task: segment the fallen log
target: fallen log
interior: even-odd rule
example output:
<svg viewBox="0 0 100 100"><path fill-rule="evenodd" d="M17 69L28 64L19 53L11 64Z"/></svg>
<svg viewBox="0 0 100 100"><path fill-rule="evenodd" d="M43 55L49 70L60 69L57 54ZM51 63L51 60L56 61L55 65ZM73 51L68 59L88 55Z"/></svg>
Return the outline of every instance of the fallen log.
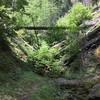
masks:
<svg viewBox="0 0 100 100"><path fill-rule="evenodd" d="M19 26L21 27L16 27L15 30L25 29L28 30L60 30L58 29L64 30L68 28L65 27L51 27L39 26L35 27L37 26L32 27L34 26L25 26L27 27L23 26Z"/></svg>
<svg viewBox="0 0 100 100"><path fill-rule="evenodd" d="M100 44L100 26L97 27L91 31L87 32L87 35L86 36L82 38L80 42L83 40L86 40L87 42L83 47L82 46L80 50L79 50L68 59L65 60L64 63L65 66L69 66L72 62L74 62L75 59L83 52L87 51L91 49L91 50L98 47Z"/></svg>
<svg viewBox="0 0 100 100"><path fill-rule="evenodd" d="M83 50L87 50L98 47L100 44L100 36L97 37L88 42L82 49Z"/></svg>
<svg viewBox="0 0 100 100"><path fill-rule="evenodd" d="M59 78L55 80L56 84L61 87L69 88L78 87L85 87L90 88L94 85L98 83L100 83L100 75L95 75L95 76L91 78L91 77L83 79L78 79L80 80L77 79L73 80L75 79L71 80L68 80L64 78Z"/></svg>
<svg viewBox="0 0 100 100"><path fill-rule="evenodd" d="M86 38L87 42L88 41L94 38L99 35L100 35L99 33L100 31L100 26L96 26L98 27L95 26L91 28L94 28L92 29L91 29L87 32L85 37L83 38Z"/></svg>
<svg viewBox="0 0 100 100"><path fill-rule="evenodd" d="M78 51L68 59L65 60L64 64L65 66L69 66L72 62L74 62L75 59L83 52L87 51L91 49L91 50L99 46L100 44L100 36L94 39L83 47L83 48Z"/></svg>
<svg viewBox="0 0 100 100"><path fill-rule="evenodd" d="M71 63L74 62L75 59L77 58L81 51L79 50L80 51L76 51L78 52L73 55L68 59L64 60L64 66L70 66Z"/></svg>

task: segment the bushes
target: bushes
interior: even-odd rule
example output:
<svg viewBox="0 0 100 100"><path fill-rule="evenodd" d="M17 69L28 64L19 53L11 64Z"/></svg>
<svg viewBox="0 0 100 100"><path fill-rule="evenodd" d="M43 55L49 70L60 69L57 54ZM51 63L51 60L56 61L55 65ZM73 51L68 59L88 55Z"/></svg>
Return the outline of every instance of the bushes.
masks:
<svg viewBox="0 0 100 100"><path fill-rule="evenodd" d="M55 48L50 48L48 44L44 41L43 40L39 49L35 51L34 52L33 54L29 56L29 61L31 61L33 63L34 67L34 71L40 74L45 74L43 73L47 74L51 74L60 75L63 70L62 65L61 67L60 63L58 59L55 59L55 56L58 52L59 51Z"/></svg>
<svg viewBox="0 0 100 100"><path fill-rule="evenodd" d="M57 23L58 26L64 26L68 28L67 32L68 31L72 33L78 32L79 30L79 25L83 23L81 22L84 21L86 19L90 19L92 15L91 12L91 10L86 7L81 3L77 3L77 4L73 6L71 10L70 10L68 14L67 14L63 17L58 20Z"/></svg>
<svg viewBox="0 0 100 100"><path fill-rule="evenodd" d="M69 59L69 57L74 55L75 54L80 50L81 46L80 39L81 41L81 38L85 35L81 32L84 32L82 31L86 29L80 27L82 23L86 20L88 20L92 18L92 13L90 12L92 12L89 8L85 7L82 3L78 3L74 5L73 6L65 16L61 18L57 21L57 26L62 26L67 28L66 41L66 45L65 49L66 48L65 52L63 52L64 57L66 55Z"/></svg>
<svg viewBox="0 0 100 100"><path fill-rule="evenodd" d="M79 27L82 23L83 20L91 18L91 11L86 7L80 3L79 3L75 5L74 5L72 9L69 12L67 16L67 14L62 18L59 19L57 23L58 26L63 26L67 27L67 30L69 34L67 36L67 40L66 38L67 44L67 48L66 52L65 52L68 57L69 55L69 57L73 55L78 51L80 50L80 45L79 41L80 39L80 35L78 34L72 34L75 33L79 33L80 27ZM60 75L63 70L64 72L64 70L60 63L59 59L56 59L55 56L58 52L58 49L54 48L50 48L48 44L44 41L42 41L40 48L34 52L34 53L29 56L29 60L33 63L34 67L34 71L35 71L41 74L45 74L44 73L48 74L52 75L50 74Z"/></svg>

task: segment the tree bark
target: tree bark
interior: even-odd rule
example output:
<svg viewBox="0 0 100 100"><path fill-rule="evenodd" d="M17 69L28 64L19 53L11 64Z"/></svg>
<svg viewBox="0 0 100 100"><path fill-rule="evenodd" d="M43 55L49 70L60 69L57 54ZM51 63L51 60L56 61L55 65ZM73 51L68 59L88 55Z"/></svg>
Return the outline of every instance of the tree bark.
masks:
<svg viewBox="0 0 100 100"><path fill-rule="evenodd" d="M87 78L78 80L77 79L73 80L75 79L71 80L68 80L64 78L59 78L55 80L56 84L62 87L70 88L77 87L86 86L86 84L88 88L98 83L100 83L100 75L95 75L95 76L91 78Z"/></svg>

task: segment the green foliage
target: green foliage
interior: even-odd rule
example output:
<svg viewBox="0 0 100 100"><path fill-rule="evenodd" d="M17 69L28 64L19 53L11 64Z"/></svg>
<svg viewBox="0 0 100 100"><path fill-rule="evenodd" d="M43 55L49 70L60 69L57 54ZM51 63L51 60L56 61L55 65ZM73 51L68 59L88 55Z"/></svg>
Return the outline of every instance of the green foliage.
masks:
<svg viewBox="0 0 100 100"><path fill-rule="evenodd" d="M68 58L72 56L78 52L79 52L81 47L80 46L80 41L82 37L83 34L82 33L83 29L79 26L84 22L82 21L90 19L92 18L92 14L90 9L87 7L86 7L81 3L76 3L71 9L66 15L65 13L65 16L61 18L57 21L57 26L63 26L67 28L66 43L65 52L63 52L64 57L66 54L67 58Z"/></svg>
<svg viewBox="0 0 100 100"><path fill-rule="evenodd" d="M5 6L0 6L0 12L4 10L5 10Z"/></svg>
<svg viewBox="0 0 100 100"><path fill-rule="evenodd" d="M81 3L76 3L78 4L75 4L69 12L68 14L67 14L63 17L58 20L57 23L58 26L63 26L67 27L68 30L66 30L72 33L78 32L80 29L79 25L81 25L84 20L89 19L91 18L92 14L90 9L86 7Z"/></svg>
<svg viewBox="0 0 100 100"><path fill-rule="evenodd" d="M58 52L59 51L55 48L50 48L48 44L47 44L44 40L41 44L40 48L33 53L33 54L29 56L29 60L32 61L33 61L34 65L34 71L35 71L42 74L47 73L49 73L50 71L51 74L60 75L63 70L63 68L60 64L58 59L55 59L55 56Z"/></svg>
<svg viewBox="0 0 100 100"><path fill-rule="evenodd" d="M41 36L43 40L47 41L47 43L51 44L58 43L66 39L66 32L63 30L58 29L56 30L52 30L48 32L49 33L43 36L42 34Z"/></svg>
<svg viewBox="0 0 100 100"><path fill-rule="evenodd" d="M23 19L27 18L25 17L26 16L21 13L24 12L24 5L28 5L27 4L26 0L20 1L22 0L1 0L0 3L0 7L1 5L0 9L2 9L3 6L3 9L4 7L3 12L5 12L5 13L13 23L13 25L20 24L22 25L24 22L24 25L26 20L24 21ZM0 12L1 12L1 11L0 10ZM3 17L4 17L4 16L3 15ZM9 22L10 22L10 21L9 20Z"/></svg>
<svg viewBox="0 0 100 100"><path fill-rule="evenodd" d="M24 5L27 5L27 1L25 0L20 1L22 0L0 0L0 5L5 5L6 8L12 8L14 10L19 11L20 9L24 9Z"/></svg>
<svg viewBox="0 0 100 100"><path fill-rule="evenodd" d="M21 12L23 11L14 11L14 13L10 16L13 17L16 23L16 25L25 25L25 22L27 24L29 18L30 17L25 15ZM27 20L26 21L26 19L27 19Z"/></svg>
<svg viewBox="0 0 100 100"><path fill-rule="evenodd" d="M12 15L13 13L11 9L10 8L6 8L5 5L1 5L0 8L0 27L1 25L0 30L1 34L6 38L7 38L7 36L11 36L16 34L14 33L16 32L12 31L15 26L15 21L13 20L14 18ZM6 40L7 40L8 39L6 39ZM4 35L5 35L5 36L4 36Z"/></svg>
<svg viewBox="0 0 100 100"><path fill-rule="evenodd" d="M54 2L57 6L59 10L59 15L61 15L61 16L65 14L71 7L72 5L71 0L52 0L50 1L54 1Z"/></svg>
<svg viewBox="0 0 100 100"><path fill-rule="evenodd" d="M40 25L48 25L48 26L55 23L55 21L57 13L57 8L54 3L50 2L48 1L50 0L27 0L27 2L28 4L24 6L24 9L26 10L21 9L17 12L15 11L14 13L17 20L17 23L20 25L33 25L37 26Z"/></svg>
<svg viewBox="0 0 100 100"><path fill-rule="evenodd" d="M55 54L56 56L57 50L57 49L52 48L51 49L45 41L44 40L41 44L41 45L40 49L36 51L34 55L36 55L34 56L40 59L49 60L49 61L53 59L50 59L54 57Z"/></svg>
<svg viewBox="0 0 100 100"><path fill-rule="evenodd" d="M34 93L33 94L30 99L31 100L35 99L36 100L56 100L57 94L56 96L57 91L56 86L55 88L54 84L50 83L49 84L45 84L39 88L39 90ZM57 98L57 100L58 100L58 99Z"/></svg>
<svg viewBox="0 0 100 100"><path fill-rule="evenodd" d="M21 100L23 98L27 98L27 100L56 100L56 96L58 96L57 93L58 89L55 85L53 81L52 83L52 80L44 77L40 77L42 76L36 74L31 71L21 71L20 78L17 78L16 81L10 79L9 82L7 77L4 77L4 79L6 82L1 83L1 80L0 83L0 100L19 100L19 99ZM2 72L0 75L1 77Z"/></svg>

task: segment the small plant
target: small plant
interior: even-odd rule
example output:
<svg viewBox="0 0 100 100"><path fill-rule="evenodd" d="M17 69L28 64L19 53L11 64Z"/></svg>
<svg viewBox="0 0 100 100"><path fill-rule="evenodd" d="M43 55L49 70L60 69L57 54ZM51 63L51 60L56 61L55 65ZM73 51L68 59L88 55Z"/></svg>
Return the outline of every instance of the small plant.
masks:
<svg viewBox="0 0 100 100"><path fill-rule="evenodd" d="M34 66L34 71L35 71L42 74L47 73L58 75L59 74L63 71L63 68L60 64L59 60L54 58L56 57L55 56L58 52L59 51L55 48L50 48L48 44L44 41L42 41L41 46L40 48L31 55L29 56L29 60L33 62Z"/></svg>

